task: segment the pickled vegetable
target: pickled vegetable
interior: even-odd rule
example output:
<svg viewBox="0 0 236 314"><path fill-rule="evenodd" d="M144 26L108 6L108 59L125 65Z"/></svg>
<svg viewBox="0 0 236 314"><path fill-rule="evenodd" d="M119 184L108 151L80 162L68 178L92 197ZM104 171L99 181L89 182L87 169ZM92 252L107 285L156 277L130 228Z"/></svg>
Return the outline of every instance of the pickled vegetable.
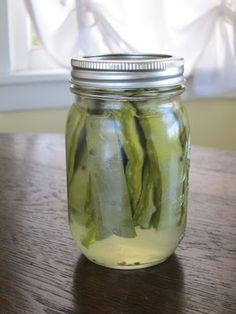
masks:
<svg viewBox="0 0 236 314"><path fill-rule="evenodd" d="M140 122L144 131L147 141L147 152L151 165L152 170L155 175L154 180L154 184L158 194L154 200L156 207L159 212L156 213L153 222L153 226L160 229L178 224L181 214L181 208L183 200L182 190L183 182L183 162L180 161L183 159L183 152L181 144L178 138L180 134L180 127L178 122L175 118L172 107L172 105L169 109L167 104L159 106L159 114L152 114L143 105L142 109L138 109L140 114ZM150 105L155 107L155 103ZM160 111L164 109L164 114Z"/></svg>
<svg viewBox="0 0 236 314"><path fill-rule="evenodd" d="M147 159L146 162L144 166L144 170L143 187L141 196L134 214L134 218L135 224L140 226L141 227L146 229L150 228L151 224L151 220L153 215L156 211L156 208L154 204L154 179L150 163Z"/></svg>
<svg viewBox="0 0 236 314"><path fill-rule="evenodd" d="M73 106L67 122L66 148L67 152L67 171L69 216L72 233L85 255L93 259L96 255L97 262L107 250L111 250L110 259L107 263L114 267L136 265L142 264L142 256L147 256L146 250L150 249L150 263L171 253L177 245L185 228L187 200L189 157L189 128L182 107L176 103L170 102L161 103L155 100L141 101L127 101L111 103L105 101L99 108L91 98L86 102L86 97L83 101L83 110ZM121 256L125 250L127 258L124 262ZM147 244L156 235L156 242ZM157 244L160 249L154 254Z"/></svg>
<svg viewBox="0 0 236 314"><path fill-rule="evenodd" d="M136 112L133 107L126 103L121 109L120 111L112 111L117 123L119 123L118 128L118 132L120 136L122 145L127 157L127 164L125 169L126 179L128 187L131 202L134 213L140 197L142 186L142 174L143 166L144 154L137 131L137 127L135 121L135 116Z"/></svg>
<svg viewBox="0 0 236 314"><path fill-rule="evenodd" d="M66 129L67 129L66 136L66 149L67 171L67 178L68 182L70 182L72 178L74 171L75 163L76 151L78 147L79 136L80 136L82 128L84 127L85 119L85 115L86 115L85 111L80 111L80 114L78 114L78 110L76 104L73 104L68 117Z"/></svg>
<svg viewBox="0 0 236 314"><path fill-rule="evenodd" d="M135 237L135 232L131 212L131 208L127 185L125 177L118 139L115 129L114 120L111 116L91 116L88 118L87 125L87 143L89 156L88 157L89 166L91 177L92 194L95 199L95 203L97 207L96 211L97 239L102 239L112 234L122 237Z"/></svg>

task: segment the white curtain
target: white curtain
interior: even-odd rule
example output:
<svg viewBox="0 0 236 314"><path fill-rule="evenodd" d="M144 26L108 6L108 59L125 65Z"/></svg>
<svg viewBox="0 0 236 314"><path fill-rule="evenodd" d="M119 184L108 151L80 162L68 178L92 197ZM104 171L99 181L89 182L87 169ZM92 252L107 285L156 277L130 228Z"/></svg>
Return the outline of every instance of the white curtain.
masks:
<svg viewBox="0 0 236 314"><path fill-rule="evenodd" d="M225 93L236 89L236 0L184 0L178 1L166 0L30 0L24 0L39 37L47 52L62 66L69 67L71 57L81 55L114 52L142 52L165 53L185 57L185 73L191 82L191 94L196 97L204 97L221 96Z"/></svg>

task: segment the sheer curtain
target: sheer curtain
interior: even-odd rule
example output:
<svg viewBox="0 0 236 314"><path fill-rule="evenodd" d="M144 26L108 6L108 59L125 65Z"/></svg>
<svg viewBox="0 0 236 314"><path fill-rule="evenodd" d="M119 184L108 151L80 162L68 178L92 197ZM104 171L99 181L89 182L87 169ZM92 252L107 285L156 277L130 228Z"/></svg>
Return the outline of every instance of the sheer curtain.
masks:
<svg viewBox="0 0 236 314"><path fill-rule="evenodd" d="M185 74L191 81L193 97L205 97L220 96L225 93L236 89L236 0L221 1L217 0L184 0L178 1L164 0L53 0L25 0L25 3L39 37L46 51L62 66L69 67L69 62L72 56L113 52L144 52L165 53L185 57Z"/></svg>

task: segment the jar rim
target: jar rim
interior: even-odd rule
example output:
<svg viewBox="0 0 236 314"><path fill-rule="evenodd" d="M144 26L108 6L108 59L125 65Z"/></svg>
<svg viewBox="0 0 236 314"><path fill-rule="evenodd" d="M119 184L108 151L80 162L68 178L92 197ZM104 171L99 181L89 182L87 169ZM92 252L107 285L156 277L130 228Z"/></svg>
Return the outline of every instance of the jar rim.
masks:
<svg viewBox="0 0 236 314"><path fill-rule="evenodd" d="M176 57L164 54L105 54L101 55L90 55L71 59L72 70L71 73L71 80L72 84L82 87L116 89L153 88L172 87L182 85L184 84L184 59L180 57Z"/></svg>

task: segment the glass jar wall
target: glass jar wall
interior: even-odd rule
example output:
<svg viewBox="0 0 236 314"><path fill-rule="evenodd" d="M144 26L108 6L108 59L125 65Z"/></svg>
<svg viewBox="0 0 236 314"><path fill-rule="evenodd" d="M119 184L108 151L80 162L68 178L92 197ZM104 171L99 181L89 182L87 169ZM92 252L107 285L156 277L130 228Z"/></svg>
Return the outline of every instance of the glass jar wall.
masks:
<svg viewBox="0 0 236 314"><path fill-rule="evenodd" d="M66 147L69 221L73 237L83 254L92 261L98 264L113 268L128 269L147 267L162 262L173 253L184 234L186 222L190 141L188 120L185 110L180 101L179 95L183 90L183 85L170 88L156 88L144 89L138 88L126 90L99 89L83 88L73 85L72 91L75 95L75 101L70 110L66 128Z"/></svg>

